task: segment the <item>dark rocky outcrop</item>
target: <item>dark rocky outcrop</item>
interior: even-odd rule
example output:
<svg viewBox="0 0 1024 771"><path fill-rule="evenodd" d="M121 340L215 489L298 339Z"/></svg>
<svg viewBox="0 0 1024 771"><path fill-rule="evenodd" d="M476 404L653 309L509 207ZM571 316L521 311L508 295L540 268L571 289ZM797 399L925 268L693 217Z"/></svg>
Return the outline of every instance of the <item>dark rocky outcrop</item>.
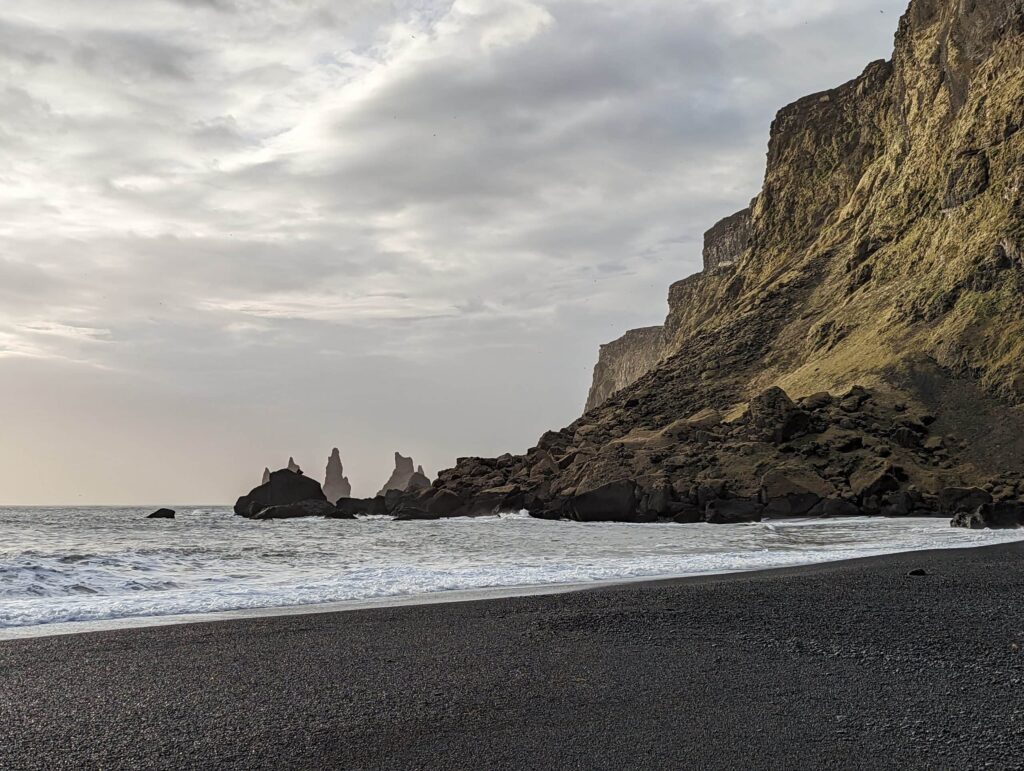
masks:
<svg viewBox="0 0 1024 771"><path fill-rule="evenodd" d="M353 518L357 516L386 516L390 513L386 504L386 499L382 496L369 499L340 498L335 505L337 513L328 515L329 518Z"/></svg>
<svg viewBox="0 0 1024 771"><path fill-rule="evenodd" d="M337 501L343 498L351 498L352 488L348 479L344 474L339 448L334 448L328 460L326 468L323 489L325 495L329 501Z"/></svg>
<svg viewBox="0 0 1024 771"><path fill-rule="evenodd" d="M296 474L301 474L303 473L301 469L295 461L293 457L289 457L287 466L287 470L288 470Z"/></svg>
<svg viewBox="0 0 1024 771"><path fill-rule="evenodd" d="M147 519L174 519L176 515L176 511L166 508L162 508L147 516Z"/></svg>
<svg viewBox="0 0 1024 771"><path fill-rule="evenodd" d="M266 484L270 481L270 477L271 473L268 467L265 467L262 478L261 484Z"/></svg>
<svg viewBox="0 0 1024 771"><path fill-rule="evenodd" d="M285 469L271 473L269 482L254 489L247 495L240 497L233 508L236 515L256 519L263 510L271 507L288 506L310 502L326 503L327 500L319 483L301 474Z"/></svg>
<svg viewBox="0 0 1024 771"><path fill-rule="evenodd" d="M294 503L270 506L260 509L252 518L258 520L278 520L314 517L346 518L339 514L335 506L325 500L304 500Z"/></svg>
<svg viewBox="0 0 1024 771"><path fill-rule="evenodd" d="M707 523L716 524L736 524L758 522L762 520L764 515L764 506L756 500L730 499L715 500L708 503L704 519Z"/></svg>
<svg viewBox="0 0 1024 771"><path fill-rule="evenodd" d="M636 483L629 479L605 484L576 493L571 500L571 517L578 522L635 522L638 516L636 489Z"/></svg>

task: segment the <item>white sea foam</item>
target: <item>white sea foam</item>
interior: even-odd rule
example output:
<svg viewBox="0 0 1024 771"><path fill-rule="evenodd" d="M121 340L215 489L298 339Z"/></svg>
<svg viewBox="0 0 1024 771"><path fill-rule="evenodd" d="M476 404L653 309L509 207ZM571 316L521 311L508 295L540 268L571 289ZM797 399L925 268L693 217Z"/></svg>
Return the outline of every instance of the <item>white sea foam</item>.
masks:
<svg viewBox="0 0 1024 771"><path fill-rule="evenodd" d="M739 571L814 563L918 549L959 548L1024 539L1024 531L981 532L953 529L943 520L796 520L732 526L686 525L582 525L534 520L521 513L481 519L399 523L383 518L348 521L251 522L234 517L224 508L180 510L177 521L149 521L140 509L0 509L0 629L62 623L262 609L504 587L533 587Z"/></svg>

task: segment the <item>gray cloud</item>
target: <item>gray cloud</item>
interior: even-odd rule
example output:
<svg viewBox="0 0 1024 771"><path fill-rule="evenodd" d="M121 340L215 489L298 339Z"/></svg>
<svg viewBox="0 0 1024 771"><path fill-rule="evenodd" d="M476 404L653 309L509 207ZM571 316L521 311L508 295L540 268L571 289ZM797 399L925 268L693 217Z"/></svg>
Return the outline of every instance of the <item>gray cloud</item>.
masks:
<svg viewBox="0 0 1024 771"><path fill-rule="evenodd" d="M571 422L582 405L598 344L634 326L660 322L668 284L698 269L702 231L749 200L759 186L769 122L783 103L855 76L869 60L887 55L903 0L623 2L568 0L397 0L393 3L274 0L112 0L102 21L84 5L48 0L13 0L0 9L0 384L0 418L16 441L0 444L0 494L12 501L227 500L264 467L294 456L315 470L337 444L359 493L379 488L394 449L411 452L433 472L462 454L524 449L547 427Z"/></svg>

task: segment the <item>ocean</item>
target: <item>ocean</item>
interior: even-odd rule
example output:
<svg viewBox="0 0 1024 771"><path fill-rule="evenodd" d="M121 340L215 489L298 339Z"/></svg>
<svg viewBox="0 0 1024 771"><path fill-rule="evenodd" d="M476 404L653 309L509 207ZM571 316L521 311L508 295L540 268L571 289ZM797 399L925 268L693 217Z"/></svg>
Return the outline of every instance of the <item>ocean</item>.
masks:
<svg viewBox="0 0 1024 771"><path fill-rule="evenodd" d="M502 589L526 592L553 587L783 567L923 549L971 547L1024 539L1024 531L970 531L950 528L942 519L874 519L792 520L728 526L657 524L644 525L582 524L534 520L524 513L484 518L425 522L395 522L382 517L350 521L304 520L256 522L235 517L227 507L179 507L177 520L145 520L152 508L0 508L0 636L17 631L19 636L59 624L63 631L150 623L173 616L197 618L230 611L250 611L362 601L449 597L458 592Z"/></svg>

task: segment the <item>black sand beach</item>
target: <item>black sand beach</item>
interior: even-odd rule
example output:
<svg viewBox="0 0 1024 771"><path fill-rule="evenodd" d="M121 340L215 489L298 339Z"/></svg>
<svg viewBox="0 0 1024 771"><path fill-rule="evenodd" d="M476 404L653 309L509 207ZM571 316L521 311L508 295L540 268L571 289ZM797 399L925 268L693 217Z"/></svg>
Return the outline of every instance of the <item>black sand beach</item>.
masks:
<svg viewBox="0 0 1024 771"><path fill-rule="evenodd" d="M1010 768L1024 764L1024 544L974 550L921 553L782 571L622 586L561 595L150 628L0 643L0 769L108 768L575 768ZM907 575L922 567L928 576Z"/></svg>

